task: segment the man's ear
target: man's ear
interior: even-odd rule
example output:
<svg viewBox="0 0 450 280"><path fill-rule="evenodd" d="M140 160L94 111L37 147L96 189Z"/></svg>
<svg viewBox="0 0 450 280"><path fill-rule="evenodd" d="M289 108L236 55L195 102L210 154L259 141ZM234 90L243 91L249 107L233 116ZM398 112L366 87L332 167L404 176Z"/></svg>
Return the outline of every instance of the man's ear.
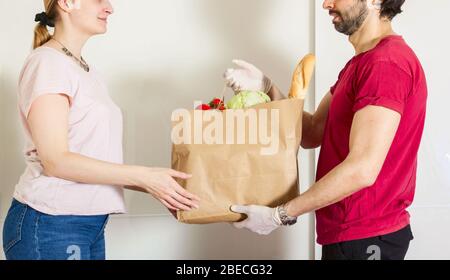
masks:
<svg viewBox="0 0 450 280"><path fill-rule="evenodd" d="M382 2L384 1L381 0L376 0L374 4L374 5L376 9L381 10L382 6Z"/></svg>
<svg viewBox="0 0 450 280"><path fill-rule="evenodd" d="M368 3L369 8L373 8L377 10L381 10L382 4L383 1L381 0L370 0L366 3Z"/></svg>

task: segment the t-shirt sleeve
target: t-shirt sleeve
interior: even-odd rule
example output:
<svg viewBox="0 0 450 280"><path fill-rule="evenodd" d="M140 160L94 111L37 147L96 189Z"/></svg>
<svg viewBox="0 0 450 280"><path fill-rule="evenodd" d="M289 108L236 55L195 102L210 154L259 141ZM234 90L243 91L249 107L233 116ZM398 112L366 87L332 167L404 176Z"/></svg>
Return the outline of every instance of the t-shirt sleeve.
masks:
<svg viewBox="0 0 450 280"><path fill-rule="evenodd" d="M331 95L335 95L334 94L338 81L334 84L334 85L330 87L330 91Z"/></svg>
<svg viewBox="0 0 450 280"><path fill-rule="evenodd" d="M364 68L361 75L358 79L355 86L355 97L353 111L356 112L370 105L377 106L381 106L395 111L403 115L404 108L411 89L412 81L412 77L406 72L393 62L385 61L370 64Z"/></svg>
<svg viewBox="0 0 450 280"><path fill-rule="evenodd" d="M347 66L342 70L341 70L338 76L338 78L334 85L332 87L331 85L330 91L331 95L334 95L335 90L339 82L340 81L344 71L346 70Z"/></svg>
<svg viewBox="0 0 450 280"><path fill-rule="evenodd" d="M342 78L342 77L347 70L347 69L349 66L351 62L351 60L350 60L339 73L338 78L334 85L330 88L330 91L331 95L334 95L335 90Z"/></svg>
<svg viewBox="0 0 450 280"><path fill-rule="evenodd" d="M29 58L23 69L19 79L19 85L18 100L20 109L26 118L28 118L29 112L34 101L39 97L44 95L59 94L67 96L69 100L69 104L72 105L73 99L75 97L76 83L74 76L70 71L71 71L60 57L55 54L39 53Z"/></svg>

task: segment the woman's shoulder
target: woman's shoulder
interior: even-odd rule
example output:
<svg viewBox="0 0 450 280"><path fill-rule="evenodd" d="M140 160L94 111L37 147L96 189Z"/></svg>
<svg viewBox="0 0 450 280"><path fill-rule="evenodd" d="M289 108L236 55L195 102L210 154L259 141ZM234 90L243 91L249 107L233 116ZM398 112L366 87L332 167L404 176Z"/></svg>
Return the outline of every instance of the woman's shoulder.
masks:
<svg viewBox="0 0 450 280"><path fill-rule="evenodd" d="M78 83L79 78L76 72L74 71L69 59L62 53L55 49L48 47L40 47L33 50L26 59L20 72L18 81L19 87L25 87L35 83L53 81L51 82L59 81L72 84Z"/></svg>
<svg viewBox="0 0 450 280"><path fill-rule="evenodd" d="M26 58L21 71L20 78L24 76L33 76L39 73L45 73L50 74L55 76L62 75L72 75L72 74L70 62L65 55L57 50L50 47L41 46L31 51L31 52Z"/></svg>
<svg viewBox="0 0 450 280"><path fill-rule="evenodd" d="M28 56L25 63L26 65L32 63L47 63L56 64L67 65L67 60L64 56L64 54L55 49L51 48L52 47L41 46L31 51L31 52Z"/></svg>

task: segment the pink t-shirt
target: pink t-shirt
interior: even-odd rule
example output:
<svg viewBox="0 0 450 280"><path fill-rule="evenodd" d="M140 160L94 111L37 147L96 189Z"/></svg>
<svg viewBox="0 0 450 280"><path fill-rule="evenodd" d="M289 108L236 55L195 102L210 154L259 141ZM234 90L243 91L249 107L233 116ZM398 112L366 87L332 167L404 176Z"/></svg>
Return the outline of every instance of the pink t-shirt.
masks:
<svg viewBox="0 0 450 280"><path fill-rule="evenodd" d="M25 134L25 143L24 154L27 167L15 188L14 198L23 203L41 212L52 215L100 215L125 212L123 189L116 186L83 184L43 175L43 168L26 120L33 102L42 95L55 94L63 94L69 96L70 102L68 141L70 152L76 153L92 158L113 163L123 164L122 137L122 117L121 110L114 104L109 95L106 85L95 69L86 72L73 60L57 50L47 47L41 47L34 50L27 59L20 75L19 82L18 102L20 118Z"/></svg>
<svg viewBox="0 0 450 280"><path fill-rule="evenodd" d="M388 36L370 51L355 56L340 73L338 81L331 89L332 97L318 164L317 181L345 160L349 153L350 133L355 113L367 106L380 106L398 112L402 117L396 134L379 176L374 184L350 196L339 202L316 211L318 243L324 245L385 235L402 229L410 223L410 217L407 209L413 202L416 187L417 157L425 122L427 97L427 87L426 78L420 62L412 50L400 36Z"/></svg>

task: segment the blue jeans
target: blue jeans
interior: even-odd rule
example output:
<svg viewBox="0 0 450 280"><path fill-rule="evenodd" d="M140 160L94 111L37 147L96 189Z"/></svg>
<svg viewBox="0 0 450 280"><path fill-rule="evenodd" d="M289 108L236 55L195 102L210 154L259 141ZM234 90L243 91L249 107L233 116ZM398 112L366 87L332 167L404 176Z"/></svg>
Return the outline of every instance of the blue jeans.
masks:
<svg viewBox="0 0 450 280"><path fill-rule="evenodd" d="M90 216L52 216L37 211L30 207L15 200L14 199L8 212L3 229L3 247L5 255L8 260L105 260L105 246L104 229L108 220L108 215Z"/></svg>

